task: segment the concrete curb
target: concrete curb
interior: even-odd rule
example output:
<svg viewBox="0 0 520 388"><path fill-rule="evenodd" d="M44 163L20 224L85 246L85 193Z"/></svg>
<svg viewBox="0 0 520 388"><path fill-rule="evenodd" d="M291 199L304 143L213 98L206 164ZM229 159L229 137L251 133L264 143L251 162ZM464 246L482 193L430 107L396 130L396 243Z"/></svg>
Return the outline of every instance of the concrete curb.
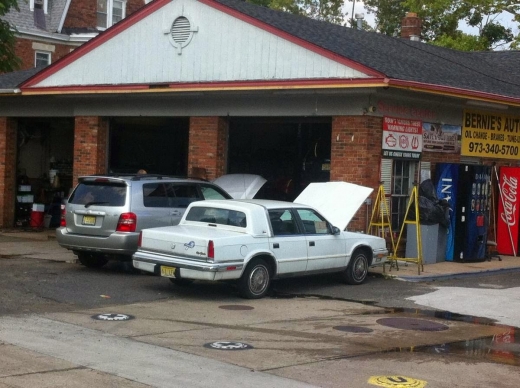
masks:
<svg viewBox="0 0 520 388"><path fill-rule="evenodd" d="M467 278L500 274L520 272L520 265L519 267L515 267L492 269L488 269L484 270L467 272L453 273L430 275L407 275L391 274L387 272L383 273L375 272L368 272L372 276L376 276L383 277L387 279L398 280L410 282L426 282L438 280L446 280L460 278Z"/></svg>

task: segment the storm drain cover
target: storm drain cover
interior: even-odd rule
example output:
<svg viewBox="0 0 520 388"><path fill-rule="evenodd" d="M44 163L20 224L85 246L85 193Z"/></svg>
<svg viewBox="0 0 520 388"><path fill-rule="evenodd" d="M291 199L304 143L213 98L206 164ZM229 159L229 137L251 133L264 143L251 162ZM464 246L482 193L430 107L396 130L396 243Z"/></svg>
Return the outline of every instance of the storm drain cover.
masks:
<svg viewBox="0 0 520 388"><path fill-rule="evenodd" d="M134 319L134 316L130 315L122 314L107 313L103 314L93 315L92 318L97 320L106 321L124 321L132 319Z"/></svg>
<svg viewBox="0 0 520 388"><path fill-rule="evenodd" d="M219 308L227 310L250 310L254 309L254 307L245 305L222 305L224 306L219 306Z"/></svg>
<svg viewBox="0 0 520 388"><path fill-rule="evenodd" d="M373 332L373 330L369 328L357 326L334 326L333 329L346 332L355 333L368 333Z"/></svg>
<svg viewBox="0 0 520 388"><path fill-rule="evenodd" d="M239 350L246 350L253 349L253 346L242 342L220 341L216 341L218 342L215 342L204 344L205 349L206 348L220 350L234 351Z"/></svg>
<svg viewBox="0 0 520 388"><path fill-rule="evenodd" d="M440 331L447 330L449 327L443 324L427 320L422 319L410 318L383 318L376 321L378 324L389 327L407 330L430 331Z"/></svg>

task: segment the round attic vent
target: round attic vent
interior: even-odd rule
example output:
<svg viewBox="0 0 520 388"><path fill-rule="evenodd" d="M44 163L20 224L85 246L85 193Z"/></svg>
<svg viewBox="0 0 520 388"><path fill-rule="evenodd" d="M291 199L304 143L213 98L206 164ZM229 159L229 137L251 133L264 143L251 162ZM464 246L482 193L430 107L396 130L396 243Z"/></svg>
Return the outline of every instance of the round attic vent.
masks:
<svg viewBox="0 0 520 388"><path fill-rule="evenodd" d="M175 19L172 25L170 33L172 38L177 44L181 45L190 39L191 32L190 29L190 22L186 17L182 16Z"/></svg>
<svg viewBox="0 0 520 388"><path fill-rule="evenodd" d="M184 16L178 16L174 21L171 26L170 30L168 31L169 35L169 39L171 44L178 49L178 53L181 54L182 48L186 47L190 42L193 37L194 32L198 32L198 28L193 28L188 18Z"/></svg>

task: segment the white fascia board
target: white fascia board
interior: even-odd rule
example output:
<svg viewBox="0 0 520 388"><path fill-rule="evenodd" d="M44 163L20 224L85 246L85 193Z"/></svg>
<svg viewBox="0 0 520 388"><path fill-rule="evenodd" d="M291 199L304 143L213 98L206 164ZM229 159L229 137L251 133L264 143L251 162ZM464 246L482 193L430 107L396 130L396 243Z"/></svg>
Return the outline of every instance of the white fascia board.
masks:
<svg viewBox="0 0 520 388"><path fill-rule="evenodd" d="M61 33L66 17L68 13L69 8L71 1L72 0L67 0L67 1L60 19L59 25L57 30L60 34Z"/></svg>
<svg viewBox="0 0 520 388"><path fill-rule="evenodd" d="M17 88L13 89L0 89L0 94L17 94L21 92L21 90Z"/></svg>

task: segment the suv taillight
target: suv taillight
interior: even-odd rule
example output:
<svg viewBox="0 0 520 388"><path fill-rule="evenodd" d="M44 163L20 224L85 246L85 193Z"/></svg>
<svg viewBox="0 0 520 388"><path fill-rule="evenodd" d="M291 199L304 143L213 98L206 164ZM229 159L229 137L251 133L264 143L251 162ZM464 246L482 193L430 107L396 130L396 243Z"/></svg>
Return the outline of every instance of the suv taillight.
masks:
<svg viewBox="0 0 520 388"><path fill-rule="evenodd" d="M139 235L138 242L138 247L141 247L142 245L142 230Z"/></svg>
<svg viewBox="0 0 520 388"><path fill-rule="evenodd" d="M208 259L214 260L214 253L215 255L214 248L214 242L211 240L209 240L207 250L207 255Z"/></svg>
<svg viewBox="0 0 520 388"><path fill-rule="evenodd" d="M66 227L66 206L65 204L61 204L60 221L60 227Z"/></svg>
<svg viewBox="0 0 520 388"><path fill-rule="evenodd" d="M119 232L135 232L136 230L137 218L136 214L129 212L131 213L124 213L120 215L117 226L116 231Z"/></svg>

